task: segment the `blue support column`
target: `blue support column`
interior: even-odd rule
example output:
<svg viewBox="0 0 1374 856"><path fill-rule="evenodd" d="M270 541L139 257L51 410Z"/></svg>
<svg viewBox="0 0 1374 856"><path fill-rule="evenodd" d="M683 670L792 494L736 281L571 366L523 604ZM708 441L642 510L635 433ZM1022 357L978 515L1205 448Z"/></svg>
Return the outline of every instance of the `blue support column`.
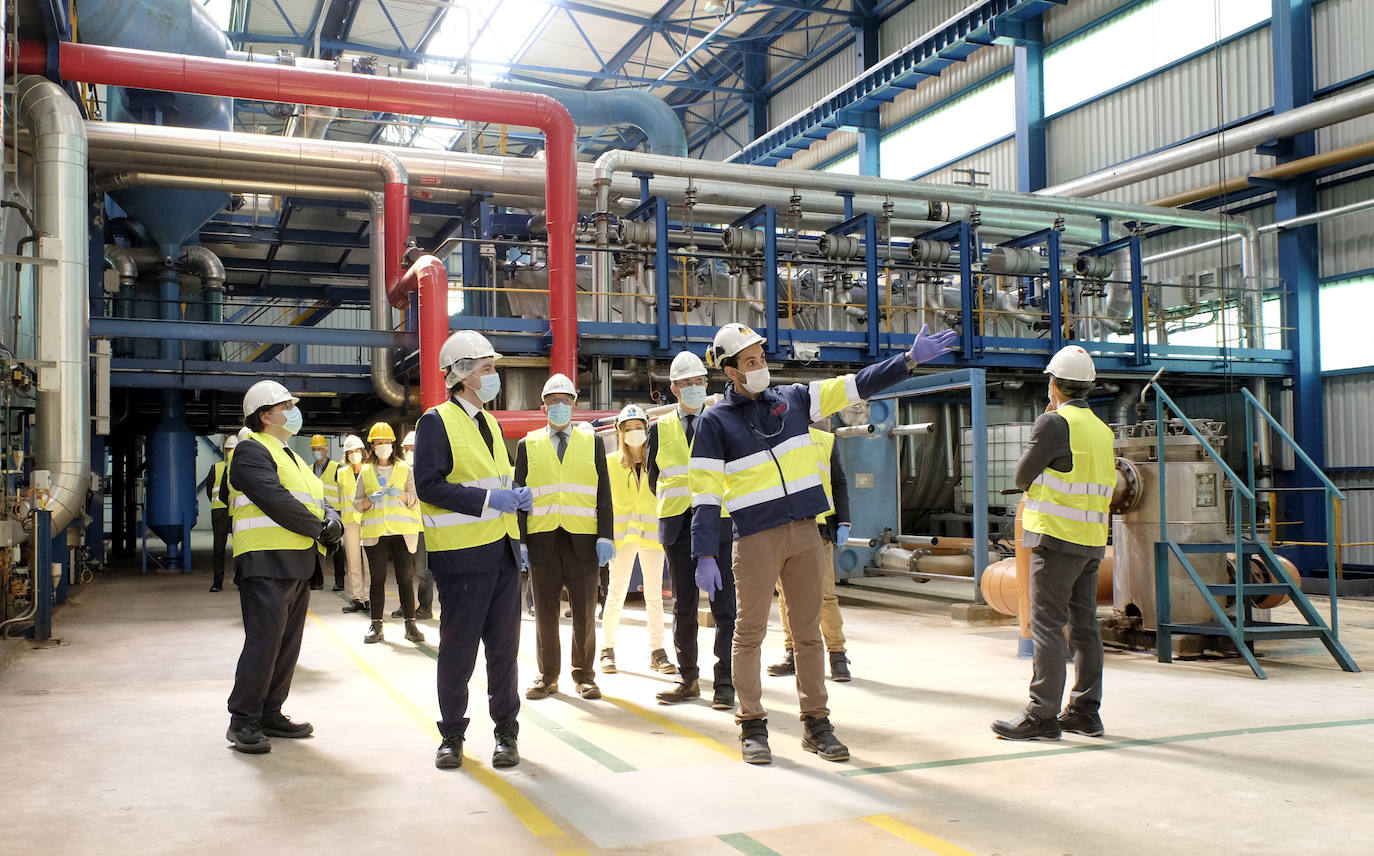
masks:
<svg viewBox="0 0 1374 856"><path fill-rule="evenodd" d="M1049 332L1050 354L1057 354L1063 345L1062 286L1060 263L1060 233L1052 228L1046 237L1049 256L1047 300L1049 301L1050 323L1051 328Z"/></svg>
<svg viewBox="0 0 1374 856"><path fill-rule="evenodd" d="M1024 39L1017 41L1014 48L1015 124L1015 137L1017 168L1017 189L1022 192L1035 192L1047 186L1046 132L1044 105L1042 19L1024 21Z"/></svg>
<svg viewBox="0 0 1374 856"><path fill-rule="evenodd" d="M671 347L670 324L671 319L669 265L668 208L666 198L658 197L654 199L655 207L656 248L655 253L656 326L659 348L666 350Z"/></svg>
<svg viewBox="0 0 1374 856"><path fill-rule="evenodd" d="M764 260L766 345L766 351L771 357L781 353L779 338L777 263L777 214L775 206L768 206L764 211L764 237L765 243Z"/></svg>
<svg viewBox="0 0 1374 856"><path fill-rule="evenodd" d="M880 309L878 297L877 254L877 238L876 215L866 214L863 220L865 253L867 333L867 357L874 358L879 354L878 344L880 327Z"/></svg>
<svg viewBox="0 0 1374 856"><path fill-rule="evenodd" d="M972 245L972 231L967 219L959 222L959 240L961 300L961 334L962 356L966 361L974 358L974 335L973 312L976 305L973 283L972 265L974 260L974 249Z"/></svg>
<svg viewBox="0 0 1374 856"><path fill-rule="evenodd" d="M982 369L974 369L969 372L970 404L973 457L972 468L975 500L972 504L973 516L972 527L975 579L980 580L983 569L988 565L988 550L989 536L987 503L981 500L988 483L987 464L987 452L988 446L986 416L986 375ZM983 602L980 584L974 584L974 603Z"/></svg>
<svg viewBox="0 0 1374 856"><path fill-rule="evenodd" d="M1144 289L1141 241L1139 236L1132 235L1128 240L1130 264L1130 284L1132 296L1132 320L1134 361L1136 365L1146 365L1149 361L1149 352L1146 334L1146 322L1144 310Z"/></svg>
<svg viewBox="0 0 1374 856"><path fill-rule="evenodd" d="M876 0L852 0L851 26L854 31L856 75L862 75L881 59L879 36L881 20L875 13ZM873 127L863 127L858 130L858 152L859 174L867 176L881 176L880 144L882 135L875 121ZM877 118L878 114L874 111L873 116Z"/></svg>
<svg viewBox="0 0 1374 856"><path fill-rule="evenodd" d="M747 120L748 136L750 141L758 139L768 133L771 128L769 122L767 84L767 44L761 41L754 41L740 47L743 53L743 78L748 91L746 98L748 106Z"/></svg>
<svg viewBox="0 0 1374 856"><path fill-rule="evenodd" d="M34 514L34 556L32 569L34 586L33 596L35 605L34 623L29 635L36 640L48 640L51 636L51 630L53 606L52 553L53 538L51 532L51 513L46 510L36 510Z"/></svg>

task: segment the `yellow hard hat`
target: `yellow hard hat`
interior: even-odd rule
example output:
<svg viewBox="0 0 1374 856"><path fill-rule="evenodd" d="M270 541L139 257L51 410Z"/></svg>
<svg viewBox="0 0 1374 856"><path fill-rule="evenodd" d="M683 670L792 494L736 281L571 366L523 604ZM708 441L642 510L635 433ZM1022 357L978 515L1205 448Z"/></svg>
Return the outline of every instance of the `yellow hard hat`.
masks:
<svg viewBox="0 0 1374 856"><path fill-rule="evenodd" d="M310 443L310 448L315 449L328 447L328 439L323 435L317 434L312 436Z"/></svg>
<svg viewBox="0 0 1374 856"><path fill-rule="evenodd" d="M395 434L392 428L388 423L382 422L377 422L371 428L367 436L367 442L372 443L378 441L387 441L395 443Z"/></svg>

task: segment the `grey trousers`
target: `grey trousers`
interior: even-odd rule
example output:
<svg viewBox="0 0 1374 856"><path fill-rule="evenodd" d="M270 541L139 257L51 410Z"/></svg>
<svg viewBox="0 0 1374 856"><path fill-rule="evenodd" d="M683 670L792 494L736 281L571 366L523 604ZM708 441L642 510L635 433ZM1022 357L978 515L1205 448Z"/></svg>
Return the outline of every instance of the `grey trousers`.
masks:
<svg viewBox="0 0 1374 856"><path fill-rule="evenodd" d="M1030 560L1030 629L1034 643L1033 675L1027 712L1042 719L1055 717L1060 713L1066 676L1064 652L1064 630L1066 622L1070 629L1069 639L1074 652L1076 680L1069 699L1068 707L1087 712L1096 712L1100 707L1102 691L1103 650L1096 614L1097 573L1100 560L1035 546Z"/></svg>

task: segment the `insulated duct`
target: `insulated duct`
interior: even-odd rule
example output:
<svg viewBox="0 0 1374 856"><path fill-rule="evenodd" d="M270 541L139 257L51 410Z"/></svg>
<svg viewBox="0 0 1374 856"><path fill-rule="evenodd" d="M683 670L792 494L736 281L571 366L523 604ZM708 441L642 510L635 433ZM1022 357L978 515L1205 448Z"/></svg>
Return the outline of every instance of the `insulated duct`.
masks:
<svg viewBox="0 0 1374 856"><path fill-rule="evenodd" d="M674 111L662 99L643 91L627 89L594 90L572 89L514 80L499 80L490 85L495 89L545 95L564 105L578 126L632 125L642 131L647 138L651 153L675 157L688 157L688 146L684 128Z"/></svg>
<svg viewBox="0 0 1374 856"><path fill-rule="evenodd" d="M36 349L41 364L37 397L35 467L50 472L48 509L52 512L52 533L59 533L84 513L90 471L89 312L87 301L87 171L84 123L77 107L61 87L39 76L24 76L15 87L19 121L32 132L34 144L34 206L40 238L38 256L56 255L57 265L38 267Z"/></svg>

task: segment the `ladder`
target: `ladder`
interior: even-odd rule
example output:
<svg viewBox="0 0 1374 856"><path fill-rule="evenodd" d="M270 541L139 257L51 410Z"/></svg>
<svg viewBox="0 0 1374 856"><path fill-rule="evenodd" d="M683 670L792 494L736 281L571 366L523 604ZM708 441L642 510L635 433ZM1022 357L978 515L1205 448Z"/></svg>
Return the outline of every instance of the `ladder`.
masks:
<svg viewBox="0 0 1374 856"><path fill-rule="evenodd" d="M1178 416L1231 482L1233 541L1213 543L1181 543L1169 540L1165 467L1165 431L1159 429L1157 456L1159 468L1160 536L1155 545L1155 568L1158 660L1166 663L1172 660L1172 634L1198 634L1229 637L1258 679L1267 678L1254 653L1255 640L1305 638L1320 639L1341 668L1349 672L1361 671L1338 639L1337 600L1334 570L1336 565L1335 502L1345 497L1248 389L1244 389L1248 478L1242 481L1156 381L1151 383L1155 396L1155 424L1163 426L1168 412ZM1324 484L1327 512L1327 569L1330 586L1330 621L1329 626L1301 590L1298 580L1290 580L1270 546L1257 538L1253 429L1255 413L1261 415L1282 441L1293 449L1296 457ZM1215 620L1209 623L1175 623L1171 622L1170 559L1176 559L1205 600ZM1251 596L1287 594L1306 623L1282 623L1255 620L1252 616ZM1189 555L1234 553L1235 583L1215 584L1205 582L1189 559ZM1247 577L1252 556L1267 570L1271 582L1251 582ZM1234 615L1229 615L1219 597L1234 596Z"/></svg>

